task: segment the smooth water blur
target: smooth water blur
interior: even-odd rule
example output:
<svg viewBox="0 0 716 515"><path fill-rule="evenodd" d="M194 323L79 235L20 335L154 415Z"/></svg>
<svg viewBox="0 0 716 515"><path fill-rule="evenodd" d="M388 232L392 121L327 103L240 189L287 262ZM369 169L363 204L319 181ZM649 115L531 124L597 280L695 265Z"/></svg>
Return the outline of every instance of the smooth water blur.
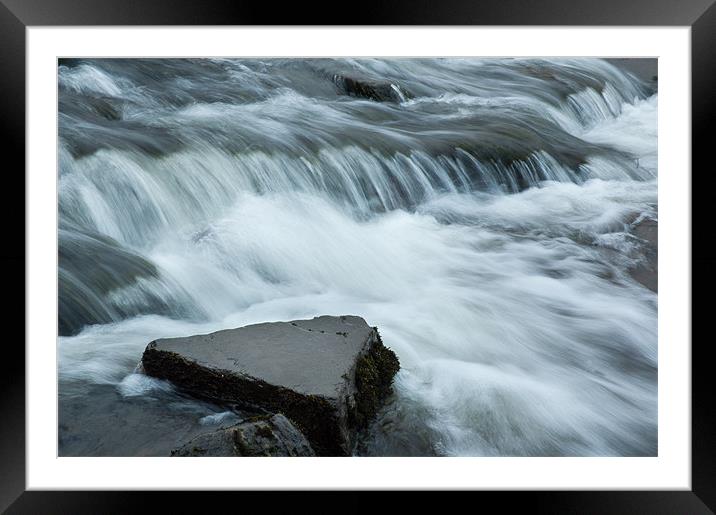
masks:
<svg viewBox="0 0 716 515"><path fill-rule="evenodd" d="M359 315L375 326L402 360L394 396L357 451L378 455L656 455L657 446L657 297L628 274L640 257L628 226L637 216L657 217L657 94L604 61L592 59L192 60L84 60L60 66L60 407L74 416L99 418L88 397L99 386L115 389L117 399L158 399L189 428L225 423L233 417L218 407L194 403L165 383L133 373L145 345L154 338L201 333L258 322L347 314ZM330 78L336 73L389 81L412 94L400 102L378 102L342 95ZM72 452L108 453L107 447L85 446L76 434ZM143 408L142 424L161 423L151 403ZM122 431L95 421L96 433Z"/></svg>

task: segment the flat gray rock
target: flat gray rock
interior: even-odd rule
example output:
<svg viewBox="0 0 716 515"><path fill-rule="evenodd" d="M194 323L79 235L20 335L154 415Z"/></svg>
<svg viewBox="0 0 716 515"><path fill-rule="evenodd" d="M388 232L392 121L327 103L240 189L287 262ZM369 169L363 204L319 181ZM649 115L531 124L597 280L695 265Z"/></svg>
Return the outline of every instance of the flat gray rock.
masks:
<svg viewBox="0 0 716 515"><path fill-rule="evenodd" d="M143 354L142 363L147 374L172 381L180 387L202 397L221 402L235 403L243 408L272 413L283 413L306 435L318 455L349 455L355 443L355 434L367 424L390 392L392 379L400 366L394 352L384 347L376 328L370 327L362 318L354 316L322 316L313 319L259 324L202 335L157 340L150 343Z"/></svg>
<svg viewBox="0 0 716 515"><path fill-rule="evenodd" d="M300 456L308 457L316 455L304 436L287 418L280 414L255 417L230 427L202 434L194 438L179 448L172 451L170 456L181 457L193 457L197 456L218 457L226 457L241 456L246 457L269 456L281 457Z"/></svg>

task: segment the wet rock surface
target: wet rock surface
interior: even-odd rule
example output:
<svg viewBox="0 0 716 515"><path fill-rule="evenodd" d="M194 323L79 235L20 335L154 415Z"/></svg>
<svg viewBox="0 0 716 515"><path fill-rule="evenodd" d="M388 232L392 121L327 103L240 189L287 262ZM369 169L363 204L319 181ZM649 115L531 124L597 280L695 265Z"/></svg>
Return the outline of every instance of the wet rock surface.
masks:
<svg viewBox="0 0 716 515"><path fill-rule="evenodd" d="M388 81L384 81L364 79L335 74L332 79L341 93L348 95L367 99L380 102L400 102L414 97L412 94L398 84Z"/></svg>
<svg viewBox="0 0 716 515"><path fill-rule="evenodd" d="M202 335L155 340L147 346L142 361L145 373L166 380L199 397L237 405L243 409L266 413L283 413L306 436L317 455L330 456L351 455L357 434L375 414L391 390L391 382L399 367L398 359L392 351L384 347L376 328L370 327L362 318L354 316L322 316L313 319L259 324Z"/></svg>
<svg viewBox="0 0 716 515"><path fill-rule="evenodd" d="M254 457L263 456L288 457L295 456L316 456L309 443L301 432L284 416L280 414L254 417L233 426L202 434L189 441L179 448L172 451L170 456L179 457L194 457L205 456L209 457L232 456Z"/></svg>
<svg viewBox="0 0 716 515"><path fill-rule="evenodd" d="M634 222L631 227L632 234L639 240L642 257L636 266L630 272L633 278L646 287L654 292L658 292L658 222L656 219L647 217Z"/></svg>
<svg viewBox="0 0 716 515"><path fill-rule="evenodd" d="M82 456L108 456L119 457L136 456L167 457L170 452L190 440L206 432L230 426L251 414L238 412L230 419L210 424L202 423L202 418L210 414L217 415L228 408L188 398L171 391L155 390L145 395L123 396L115 385L102 384L89 387L64 383L60 385L65 392L78 389L71 398L61 394L58 404L58 454L63 457Z"/></svg>
<svg viewBox="0 0 716 515"><path fill-rule="evenodd" d="M654 93L658 91L658 59L654 58L605 58L606 61L638 78L651 89L651 92Z"/></svg>
<svg viewBox="0 0 716 515"><path fill-rule="evenodd" d="M97 293L106 294L135 284L138 280L155 278L159 275L156 267L148 260L130 250L125 248L112 238L80 229L72 224L66 224L58 229L58 280L59 284L58 297L58 329L61 336L77 334L85 325L108 323L123 317L140 314L144 311L169 313L170 309L168 303L150 295L144 295L144 310L109 302L102 303L97 301Z"/></svg>

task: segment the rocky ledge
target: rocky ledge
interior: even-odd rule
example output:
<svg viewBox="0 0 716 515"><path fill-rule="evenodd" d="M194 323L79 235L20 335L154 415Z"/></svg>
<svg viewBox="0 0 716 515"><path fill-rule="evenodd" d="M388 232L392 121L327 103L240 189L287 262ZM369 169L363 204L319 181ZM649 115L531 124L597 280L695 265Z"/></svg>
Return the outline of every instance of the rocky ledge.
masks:
<svg viewBox="0 0 716 515"><path fill-rule="evenodd" d="M177 457L193 457L208 456L212 457L241 456L247 457L266 456L316 456L309 443L304 436L287 418L280 414L254 417L228 428L221 429L197 436L179 448L172 451L171 455Z"/></svg>
<svg viewBox="0 0 716 515"><path fill-rule="evenodd" d="M154 340L147 346L142 359L143 371L152 376L168 380L196 396L225 404L234 404L243 409L260 413L285 415L307 439L317 456L346 456L351 454L358 434L375 415L391 391L392 381L400 366L395 354L383 344L377 328L369 326L364 319L354 316L322 316L313 319L259 324L202 335Z"/></svg>

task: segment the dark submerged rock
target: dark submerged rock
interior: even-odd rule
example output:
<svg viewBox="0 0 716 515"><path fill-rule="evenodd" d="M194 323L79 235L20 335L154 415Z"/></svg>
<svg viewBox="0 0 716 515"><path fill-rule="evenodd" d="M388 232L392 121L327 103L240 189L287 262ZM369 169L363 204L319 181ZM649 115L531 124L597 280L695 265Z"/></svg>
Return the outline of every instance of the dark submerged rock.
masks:
<svg viewBox="0 0 716 515"><path fill-rule="evenodd" d="M341 93L352 96L369 99L380 102L400 102L407 99L413 98L412 94L396 83L388 81L381 81L361 79L335 74L332 79Z"/></svg>
<svg viewBox="0 0 716 515"><path fill-rule="evenodd" d="M651 94L658 92L658 58L607 58L604 60L639 79L649 89L648 93Z"/></svg>
<svg viewBox="0 0 716 515"><path fill-rule="evenodd" d="M119 243L105 236L90 233L73 226L69 228L61 226L58 232L58 328L60 336L76 334L86 325L111 322L122 317L121 311L103 303L101 297L109 292L132 284L141 278L157 277L158 273L154 265L139 255L121 247Z"/></svg>
<svg viewBox="0 0 716 515"><path fill-rule="evenodd" d="M255 417L230 427L203 434L194 438L179 448L172 451L171 456L179 457L198 456L241 456L245 457L268 456L282 457L295 456L316 456L309 443L301 432L282 414Z"/></svg>
<svg viewBox="0 0 716 515"><path fill-rule="evenodd" d="M58 66L65 66L69 68L73 68L82 64L86 61L85 60L80 58L58 58Z"/></svg>
<svg viewBox="0 0 716 515"><path fill-rule="evenodd" d="M61 337L76 334L88 325L109 323L133 316L150 313L178 317L190 317L190 313L184 309L180 297L171 298L156 294L148 289L136 289L130 303L121 298L113 300L110 294L137 285L141 281L161 280L156 266L144 257L109 237L86 230L68 222L61 222L58 233L58 330Z"/></svg>
<svg viewBox="0 0 716 515"><path fill-rule="evenodd" d="M345 456L351 454L358 434L374 416L390 392L392 380L399 368L398 357L383 344L377 329L369 326L362 318L354 316L322 316L313 319L259 324L202 335L158 340L149 343L141 361L147 374L172 381L178 386L197 396L236 405L244 409L268 413L284 413L308 438L317 456Z"/></svg>
<svg viewBox="0 0 716 515"><path fill-rule="evenodd" d="M633 235L641 241L640 250L643 258L638 262L637 266L630 270L632 277L644 286L654 292L658 292L658 220L651 218L644 218L632 224L631 229Z"/></svg>

